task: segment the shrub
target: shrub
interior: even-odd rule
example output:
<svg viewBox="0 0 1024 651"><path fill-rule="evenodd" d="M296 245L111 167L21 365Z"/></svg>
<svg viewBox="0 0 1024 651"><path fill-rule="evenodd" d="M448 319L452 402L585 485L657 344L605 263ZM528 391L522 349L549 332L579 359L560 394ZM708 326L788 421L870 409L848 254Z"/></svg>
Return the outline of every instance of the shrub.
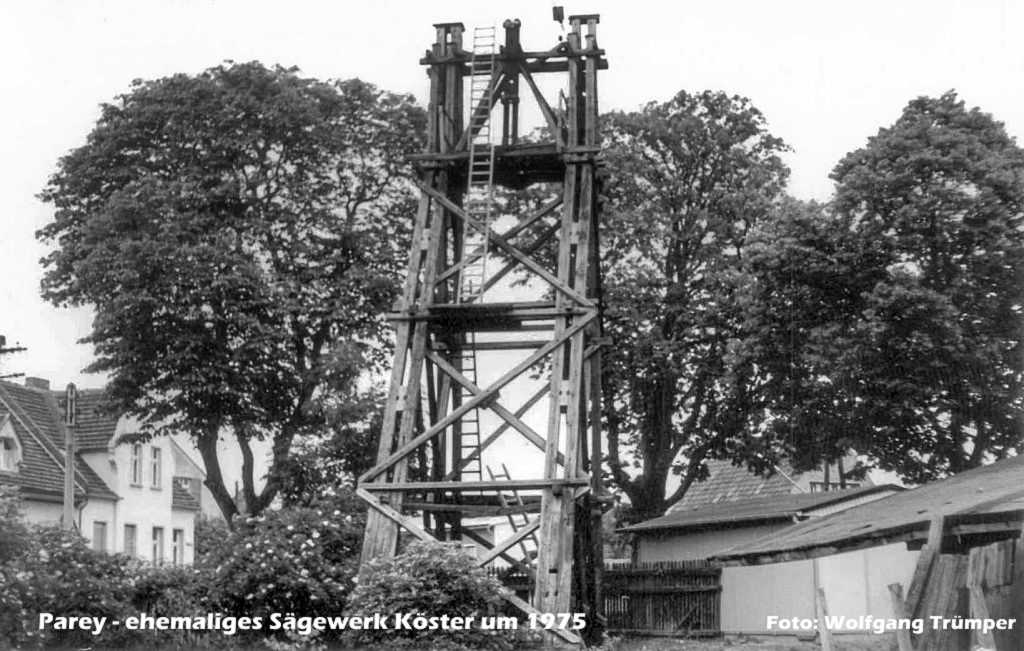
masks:
<svg viewBox="0 0 1024 651"><path fill-rule="evenodd" d="M195 527L195 555L197 559L206 555L223 544L230 531L223 519L219 518L213 518L203 515L196 520Z"/></svg>
<svg viewBox="0 0 1024 651"><path fill-rule="evenodd" d="M97 639L88 631L39 631L33 618L42 612L58 612L63 616L102 616L111 619L122 618L131 612L130 601L133 589L129 558L91 550L79 534L51 526L31 528L29 540L24 552L5 565L8 592L15 594L14 604L20 603L20 611L16 622L12 616L5 624L11 638L19 639L21 645L32 639L36 644L66 646L91 646ZM104 642L112 646L121 644L126 634L115 629L103 631Z"/></svg>
<svg viewBox="0 0 1024 651"><path fill-rule="evenodd" d="M417 615L473 617L476 625L465 631L447 629L427 630L370 630L354 634L358 643L386 643L388 648L473 649L507 649L510 644L505 632L485 631L478 627L481 617L497 612L506 589L482 568L478 567L472 558L453 545L415 541L396 558L372 560L367 567L367 576L350 597L349 615L371 616L376 613L391 614L413 613Z"/></svg>
<svg viewBox="0 0 1024 651"><path fill-rule="evenodd" d="M266 635L270 613L292 613L302 616L336 615L341 612L354 585L362 536L362 521L345 511L354 506L354 499L348 494L307 507L265 512L260 517L236 520L235 529L219 545L199 561L200 568L208 573L210 590L207 596L210 607L229 615L264 618L261 637Z"/></svg>

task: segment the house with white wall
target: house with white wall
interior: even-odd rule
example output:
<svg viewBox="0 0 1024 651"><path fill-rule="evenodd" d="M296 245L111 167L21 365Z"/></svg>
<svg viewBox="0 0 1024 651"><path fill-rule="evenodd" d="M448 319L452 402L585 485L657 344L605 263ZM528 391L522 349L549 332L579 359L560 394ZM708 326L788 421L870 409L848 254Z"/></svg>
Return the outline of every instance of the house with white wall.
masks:
<svg viewBox="0 0 1024 651"><path fill-rule="evenodd" d="M165 436L146 441L134 436L139 430L137 422L127 417L113 418L98 411L102 390L78 391L75 423L71 430L77 445L74 457L75 487L75 526L96 550L129 554L143 560L159 563L186 564L194 560L195 518L201 507L198 496L177 474L176 461L182 452L174 450L176 443ZM0 482L19 486L27 520L38 523L59 523L62 517L63 489L66 468L64 410L60 402L63 394L51 391L48 382L28 377L25 386L0 381Z"/></svg>

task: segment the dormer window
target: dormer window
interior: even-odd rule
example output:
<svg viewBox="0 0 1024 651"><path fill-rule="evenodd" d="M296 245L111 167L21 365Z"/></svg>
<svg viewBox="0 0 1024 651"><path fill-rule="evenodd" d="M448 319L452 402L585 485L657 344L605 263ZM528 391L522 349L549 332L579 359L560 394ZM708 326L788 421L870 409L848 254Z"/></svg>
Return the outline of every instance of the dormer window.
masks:
<svg viewBox="0 0 1024 651"><path fill-rule="evenodd" d="M18 472L18 464L21 462L21 447L11 425L9 417L0 420L0 471L13 472Z"/></svg>

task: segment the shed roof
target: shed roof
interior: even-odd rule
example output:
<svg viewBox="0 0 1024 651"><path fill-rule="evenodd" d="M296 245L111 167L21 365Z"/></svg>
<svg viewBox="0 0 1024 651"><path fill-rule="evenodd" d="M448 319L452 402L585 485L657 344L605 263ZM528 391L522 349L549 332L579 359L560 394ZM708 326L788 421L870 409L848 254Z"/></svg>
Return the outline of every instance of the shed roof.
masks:
<svg viewBox="0 0 1024 651"><path fill-rule="evenodd" d="M677 508L663 516L622 528L620 531L635 533L660 530L678 530L721 528L733 526L748 526L752 524L781 521L792 521L816 509L864 497L876 493L904 490L896 485L877 485L844 490L813 493L787 494L751 499L740 500Z"/></svg>
<svg viewBox="0 0 1024 651"><path fill-rule="evenodd" d="M969 545L973 539L991 540L993 536L1009 537L1019 535L1024 513L1024 455L965 472L872 502L799 524L776 536L737 546L717 556L715 560L743 564L769 563L825 555L842 551L896 542L921 543L926 539L930 521L937 516L945 517L947 539Z"/></svg>

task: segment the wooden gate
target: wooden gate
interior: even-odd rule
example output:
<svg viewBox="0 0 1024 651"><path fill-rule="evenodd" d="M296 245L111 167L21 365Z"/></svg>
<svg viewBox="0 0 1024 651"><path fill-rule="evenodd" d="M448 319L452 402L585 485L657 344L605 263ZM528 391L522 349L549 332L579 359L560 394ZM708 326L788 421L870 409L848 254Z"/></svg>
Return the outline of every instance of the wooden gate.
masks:
<svg viewBox="0 0 1024 651"><path fill-rule="evenodd" d="M612 633L688 637L720 635L721 569L703 561L674 561L670 562L644 563L605 567L603 584L604 608L608 631Z"/></svg>

